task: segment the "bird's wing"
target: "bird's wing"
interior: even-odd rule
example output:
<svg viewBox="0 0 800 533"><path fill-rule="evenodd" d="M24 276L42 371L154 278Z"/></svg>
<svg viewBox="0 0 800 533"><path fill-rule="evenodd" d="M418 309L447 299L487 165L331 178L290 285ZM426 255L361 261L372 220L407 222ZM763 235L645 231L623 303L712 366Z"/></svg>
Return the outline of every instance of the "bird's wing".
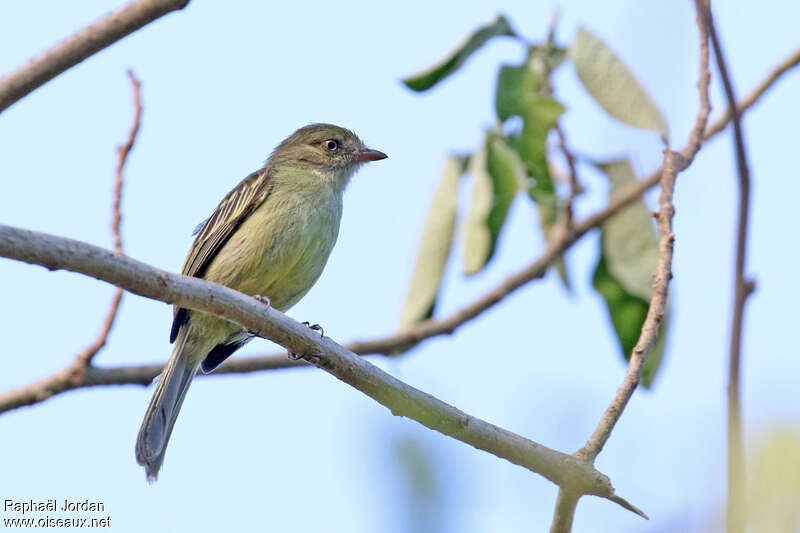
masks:
<svg viewBox="0 0 800 533"><path fill-rule="evenodd" d="M250 213L269 196L271 181L264 168L249 175L225 196L209 218L198 227L197 235L184 264L182 274L195 277L202 277L211 262L227 240ZM170 335L170 342L174 342L180 328L188 318L188 313L186 309L176 307L174 319Z"/></svg>

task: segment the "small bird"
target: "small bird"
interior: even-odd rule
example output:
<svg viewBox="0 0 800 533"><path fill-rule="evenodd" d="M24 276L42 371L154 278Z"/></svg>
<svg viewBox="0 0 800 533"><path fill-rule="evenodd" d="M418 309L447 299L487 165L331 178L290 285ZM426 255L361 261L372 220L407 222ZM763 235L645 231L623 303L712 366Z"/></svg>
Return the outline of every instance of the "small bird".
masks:
<svg viewBox="0 0 800 533"><path fill-rule="evenodd" d="M330 124L312 124L301 128L287 138L274 150L263 167L249 175L226 195L208 219L195 228L196 237L183 266L182 273L222 284L259 299L282 311L289 309L307 293L321 274L337 238L341 219L343 191L354 172L364 163L384 159L388 156L380 151L370 149L350 130ZM200 312L176 307L170 337L175 347L158 383L139 432L136 445L137 462L145 468L148 481L154 481L157 477L174 424L191 381L199 369L206 373L211 372L252 337L237 324Z"/></svg>

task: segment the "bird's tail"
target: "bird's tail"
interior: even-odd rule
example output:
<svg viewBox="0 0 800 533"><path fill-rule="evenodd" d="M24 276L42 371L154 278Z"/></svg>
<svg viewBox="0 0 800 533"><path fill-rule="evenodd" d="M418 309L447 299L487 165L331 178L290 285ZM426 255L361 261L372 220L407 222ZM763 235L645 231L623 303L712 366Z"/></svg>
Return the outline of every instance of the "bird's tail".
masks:
<svg viewBox="0 0 800 533"><path fill-rule="evenodd" d="M184 327L178 338L172 355L160 377L153 397L146 412L137 438L136 449L137 462L145 468L148 481L155 481L163 461L168 442L183 401L190 384L197 371L202 358L192 357L186 345L189 327Z"/></svg>

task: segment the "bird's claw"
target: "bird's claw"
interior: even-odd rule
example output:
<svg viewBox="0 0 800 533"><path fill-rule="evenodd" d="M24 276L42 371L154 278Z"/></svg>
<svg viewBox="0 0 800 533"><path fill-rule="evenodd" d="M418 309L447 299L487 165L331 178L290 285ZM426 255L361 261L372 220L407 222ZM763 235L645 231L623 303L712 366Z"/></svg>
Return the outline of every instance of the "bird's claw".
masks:
<svg viewBox="0 0 800 533"><path fill-rule="evenodd" d="M315 324L311 325L309 321L305 321L301 323L313 331L318 332L322 338L323 335L324 337L324 330L322 326L318 324Z"/></svg>
<svg viewBox="0 0 800 533"><path fill-rule="evenodd" d="M305 321L301 323L308 327L312 330L320 334L320 336L324 336L324 331L323 327L318 324L311 325L309 321ZM303 356L292 352L288 350L287 351L289 359L294 360L298 360L303 358Z"/></svg>
<svg viewBox="0 0 800 533"><path fill-rule="evenodd" d="M258 294L252 295L255 300L269 307L271 307L271 302L269 298L265 296Z"/></svg>

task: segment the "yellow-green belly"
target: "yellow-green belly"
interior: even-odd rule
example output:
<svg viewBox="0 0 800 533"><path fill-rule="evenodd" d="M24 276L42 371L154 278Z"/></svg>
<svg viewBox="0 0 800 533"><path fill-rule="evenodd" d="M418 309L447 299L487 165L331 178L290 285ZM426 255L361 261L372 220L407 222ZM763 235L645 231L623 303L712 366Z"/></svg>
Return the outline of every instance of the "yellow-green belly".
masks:
<svg viewBox="0 0 800 533"><path fill-rule="evenodd" d="M341 192L335 191L317 191L311 194L272 195L255 210L230 237L213 259L203 277L250 295L258 294L269 298L272 307L282 311L289 309L307 293L321 274L337 238L342 208ZM193 329L202 329L220 342L225 338L239 335L240 327L208 315L192 313Z"/></svg>

